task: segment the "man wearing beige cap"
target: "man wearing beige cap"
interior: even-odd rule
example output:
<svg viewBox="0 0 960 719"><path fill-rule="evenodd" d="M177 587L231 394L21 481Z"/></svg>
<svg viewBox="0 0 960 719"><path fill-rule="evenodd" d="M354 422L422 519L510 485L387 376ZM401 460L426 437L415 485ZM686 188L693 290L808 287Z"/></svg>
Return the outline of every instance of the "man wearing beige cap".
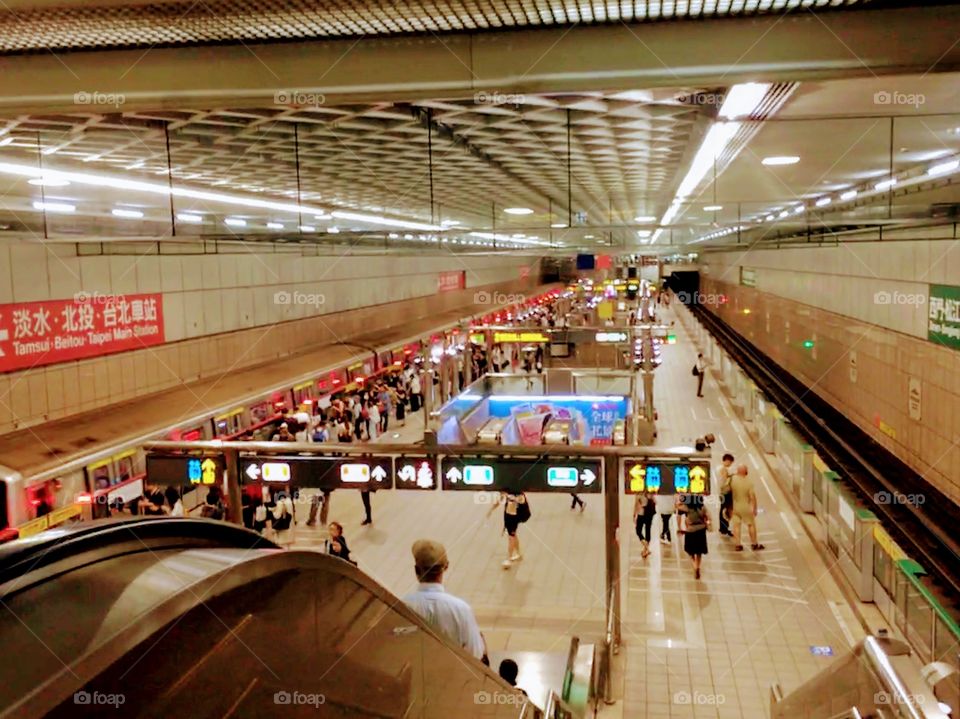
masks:
<svg viewBox="0 0 960 719"><path fill-rule="evenodd" d="M481 660L485 657L485 645L471 607L463 600L445 592L442 582L444 572L449 567L445 547L438 542L423 539L413 542L412 549L419 586L416 591L404 597L404 602L433 628Z"/></svg>

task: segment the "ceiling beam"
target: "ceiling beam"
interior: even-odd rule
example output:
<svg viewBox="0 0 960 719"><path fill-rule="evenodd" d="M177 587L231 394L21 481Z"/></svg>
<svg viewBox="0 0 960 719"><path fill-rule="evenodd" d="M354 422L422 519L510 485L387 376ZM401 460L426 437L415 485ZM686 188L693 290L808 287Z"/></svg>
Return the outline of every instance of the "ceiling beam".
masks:
<svg viewBox="0 0 960 719"><path fill-rule="evenodd" d="M315 94L308 102L412 101L426 97L469 97L479 91L503 93L567 92L686 86L724 86L747 80L794 81L960 70L960 44L956 43L960 7L939 5L829 13L798 12L787 15L653 23L628 23L408 37L329 40L283 43L34 54L0 57L0 115L13 116L21 113L91 111L93 101L121 111L173 108L253 107L274 105L278 90L293 89Z"/></svg>

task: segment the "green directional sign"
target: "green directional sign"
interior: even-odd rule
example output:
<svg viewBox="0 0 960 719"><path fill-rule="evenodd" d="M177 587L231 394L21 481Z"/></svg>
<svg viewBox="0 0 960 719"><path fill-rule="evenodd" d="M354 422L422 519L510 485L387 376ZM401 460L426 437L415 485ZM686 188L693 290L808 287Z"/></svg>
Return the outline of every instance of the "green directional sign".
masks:
<svg viewBox="0 0 960 719"><path fill-rule="evenodd" d="M960 349L960 286L938 285L931 284L929 293L928 340L955 349Z"/></svg>
<svg viewBox="0 0 960 719"><path fill-rule="evenodd" d="M444 456L441 461L441 481L443 490L466 491L489 491L512 490L531 492L558 492L601 493L602 477L601 461L597 459L540 458L488 457L460 457Z"/></svg>

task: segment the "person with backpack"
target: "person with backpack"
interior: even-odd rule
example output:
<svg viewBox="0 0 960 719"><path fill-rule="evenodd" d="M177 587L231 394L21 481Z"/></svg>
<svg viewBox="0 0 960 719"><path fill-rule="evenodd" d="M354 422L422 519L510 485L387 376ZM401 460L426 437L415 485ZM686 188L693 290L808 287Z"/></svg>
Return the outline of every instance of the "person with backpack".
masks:
<svg viewBox="0 0 960 719"><path fill-rule="evenodd" d="M519 525L529 520L532 514L528 500L522 491L509 490L511 491L501 491L496 500L488 512L488 517L502 502L504 506L504 531L508 535L507 556L502 565L504 569L509 569L513 563L523 559L520 549L520 544L517 532Z"/></svg>
<svg viewBox="0 0 960 719"><path fill-rule="evenodd" d="M652 525L653 520L657 513L655 498L654 494L647 491L636 494L633 514L637 535L641 543L642 549L641 553L643 558L648 557L650 553L649 544L651 540Z"/></svg>
<svg viewBox="0 0 960 719"><path fill-rule="evenodd" d="M710 526L710 518L703 501L703 495L696 494L686 496L680 507L679 516L682 520L682 528L678 530L678 534L684 534L684 550L691 558L695 572L695 579L700 580L702 556L708 553L707 540L707 531Z"/></svg>
<svg viewBox="0 0 960 719"><path fill-rule="evenodd" d="M201 517L218 520L223 520L225 515L225 507L220 489L217 485L209 487L201 512Z"/></svg>
<svg viewBox="0 0 960 719"><path fill-rule="evenodd" d="M288 549L293 541L293 533L291 529L295 519L294 505L288 493L281 491L276 493L270 517L275 543Z"/></svg>

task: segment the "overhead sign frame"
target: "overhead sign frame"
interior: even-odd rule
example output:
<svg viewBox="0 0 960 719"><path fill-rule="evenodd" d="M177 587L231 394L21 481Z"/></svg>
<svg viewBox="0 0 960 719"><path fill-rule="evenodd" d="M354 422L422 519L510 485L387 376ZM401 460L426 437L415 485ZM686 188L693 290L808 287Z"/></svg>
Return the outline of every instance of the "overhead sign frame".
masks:
<svg viewBox="0 0 960 719"><path fill-rule="evenodd" d="M441 488L446 491L504 491L513 490L529 492L598 493L602 491L602 463L600 458L584 457L507 457L479 454L475 456L442 456L440 463Z"/></svg>

